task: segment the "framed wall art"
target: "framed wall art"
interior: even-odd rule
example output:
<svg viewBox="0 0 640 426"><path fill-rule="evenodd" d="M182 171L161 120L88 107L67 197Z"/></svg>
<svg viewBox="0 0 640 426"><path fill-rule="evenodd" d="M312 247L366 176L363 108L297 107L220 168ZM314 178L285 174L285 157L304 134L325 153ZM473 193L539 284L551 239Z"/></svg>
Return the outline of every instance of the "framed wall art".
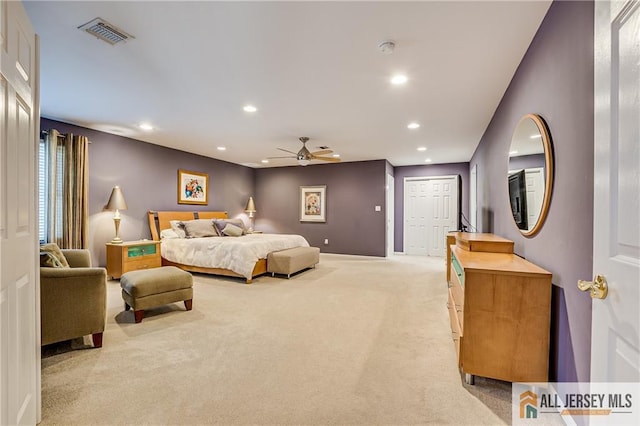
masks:
<svg viewBox="0 0 640 426"><path fill-rule="evenodd" d="M178 169L178 204L183 204L208 205L208 174Z"/></svg>
<svg viewBox="0 0 640 426"><path fill-rule="evenodd" d="M300 222L326 222L326 186L300 186Z"/></svg>

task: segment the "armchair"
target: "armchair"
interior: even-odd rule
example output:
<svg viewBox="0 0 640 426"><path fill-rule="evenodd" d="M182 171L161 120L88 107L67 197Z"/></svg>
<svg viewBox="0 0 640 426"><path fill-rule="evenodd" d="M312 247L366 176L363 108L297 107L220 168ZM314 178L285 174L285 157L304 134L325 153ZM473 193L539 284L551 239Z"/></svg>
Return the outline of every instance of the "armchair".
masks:
<svg viewBox="0 0 640 426"><path fill-rule="evenodd" d="M91 267L90 251L83 249L61 249L71 268L40 267L41 344L43 345L71 339L91 334L94 347L101 347L103 333L106 321L106 269L98 267Z"/></svg>

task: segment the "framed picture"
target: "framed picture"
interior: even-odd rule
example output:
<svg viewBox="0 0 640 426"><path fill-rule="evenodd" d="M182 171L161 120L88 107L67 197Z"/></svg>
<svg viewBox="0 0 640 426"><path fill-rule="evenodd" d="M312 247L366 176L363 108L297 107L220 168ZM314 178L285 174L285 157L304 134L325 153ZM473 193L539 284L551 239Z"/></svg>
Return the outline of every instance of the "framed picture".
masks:
<svg viewBox="0 0 640 426"><path fill-rule="evenodd" d="M208 205L208 176L207 174L178 169L178 204L185 204Z"/></svg>
<svg viewBox="0 0 640 426"><path fill-rule="evenodd" d="M300 186L300 222L326 222L326 186Z"/></svg>

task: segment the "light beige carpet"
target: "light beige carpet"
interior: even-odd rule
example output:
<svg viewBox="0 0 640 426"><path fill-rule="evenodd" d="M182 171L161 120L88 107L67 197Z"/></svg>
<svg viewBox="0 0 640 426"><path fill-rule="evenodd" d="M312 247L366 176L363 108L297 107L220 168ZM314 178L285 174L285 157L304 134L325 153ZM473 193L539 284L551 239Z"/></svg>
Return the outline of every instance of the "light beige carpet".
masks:
<svg viewBox="0 0 640 426"><path fill-rule="evenodd" d="M510 383L477 378L475 386L465 386L457 369L446 306L445 268L443 259L397 255L389 259L323 254L317 268L293 276L290 280L265 276L248 285L239 280L195 274L193 311L186 312L181 302L148 311L142 323L134 324L132 311L124 312L118 280L108 282L107 326L102 349L93 349L80 340L42 348L43 424L469 424L501 424L510 423Z"/></svg>

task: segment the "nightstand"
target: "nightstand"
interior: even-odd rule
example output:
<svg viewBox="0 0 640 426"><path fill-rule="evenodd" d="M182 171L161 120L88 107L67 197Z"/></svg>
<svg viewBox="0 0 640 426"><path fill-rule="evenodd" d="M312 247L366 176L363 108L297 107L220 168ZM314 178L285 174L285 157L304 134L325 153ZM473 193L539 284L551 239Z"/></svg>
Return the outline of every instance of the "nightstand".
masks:
<svg viewBox="0 0 640 426"><path fill-rule="evenodd" d="M146 240L141 240L137 241L130 241L119 244L106 243L107 259L107 274L115 279L119 279L123 274L130 271L160 267L161 265L160 241Z"/></svg>

